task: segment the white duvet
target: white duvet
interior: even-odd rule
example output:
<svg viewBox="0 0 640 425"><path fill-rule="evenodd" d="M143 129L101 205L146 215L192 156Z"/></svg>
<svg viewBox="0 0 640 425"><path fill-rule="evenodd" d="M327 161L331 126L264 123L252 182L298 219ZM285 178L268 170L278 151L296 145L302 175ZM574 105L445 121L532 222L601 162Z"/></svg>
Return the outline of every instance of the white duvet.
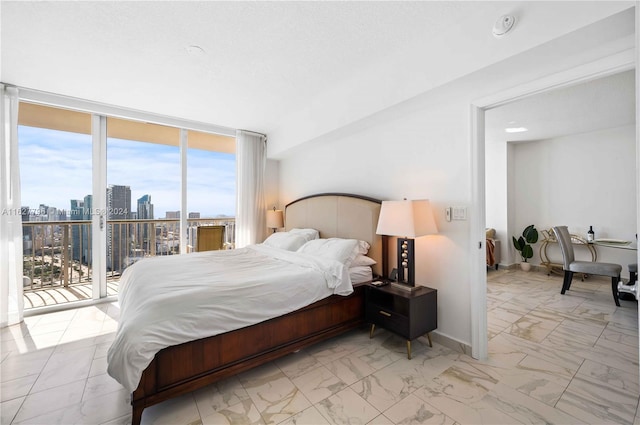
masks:
<svg viewBox="0 0 640 425"><path fill-rule="evenodd" d="M167 347L249 326L296 310L333 294L347 295L353 292L347 269L339 262L273 248L262 245L253 245L242 249L196 253L185 255L147 258L125 269L120 281L119 303L121 311L116 337L108 352L108 373L129 391L134 391L137 387L142 373L158 351Z"/></svg>

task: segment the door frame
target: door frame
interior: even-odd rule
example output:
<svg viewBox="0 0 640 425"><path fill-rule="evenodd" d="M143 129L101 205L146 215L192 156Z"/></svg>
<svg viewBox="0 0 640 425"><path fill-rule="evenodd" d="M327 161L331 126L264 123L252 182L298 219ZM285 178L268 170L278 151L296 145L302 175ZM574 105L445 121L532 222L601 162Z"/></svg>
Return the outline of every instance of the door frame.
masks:
<svg viewBox="0 0 640 425"><path fill-rule="evenodd" d="M471 276L478 276L471 283L471 331L472 357L485 360L488 356L488 348L486 282L485 233L486 220L485 215L485 111L492 109L529 96L582 83L629 70L634 69L639 48L638 33L636 30L636 47L615 54L502 91L471 101L470 108L471 196L471 209L470 236L471 245L470 266ZM640 131L638 127L640 114L638 102L639 76L636 72L636 146L637 164L640 164L640 147L638 142ZM636 29L640 21L640 10L636 7ZM640 188L640 179L636 171L637 192ZM640 212L640 192L637 197Z"/></svg>

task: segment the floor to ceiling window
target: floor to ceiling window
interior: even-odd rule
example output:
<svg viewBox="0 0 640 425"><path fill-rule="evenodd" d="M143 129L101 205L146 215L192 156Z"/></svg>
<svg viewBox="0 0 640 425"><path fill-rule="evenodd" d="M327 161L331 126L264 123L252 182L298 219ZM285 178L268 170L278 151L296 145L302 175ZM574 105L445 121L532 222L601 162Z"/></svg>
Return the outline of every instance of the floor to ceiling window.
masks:
<svg viewBox="0 0 640 425"><path fill-rule="evenodd" d="M179 218L181 199L179 129L171 127L107 117L107 265L108 279L117 279L128 266L147 256L179 254Z"/></svg>
<svg viewBox="0 0 640 425"><path fill-rule="evenodd" d="M185 253L194 251L196 228L202 225L222 225L226 227L226 247L233 247L235 215L235 138L194 130L182 130L174 125L163 125L83 112L22 101L19 110L19 141L23 229L25 309L58 305L117 294L120 276L127 267L145 257ZM104 132L94 127L107 128Z"/></svg>
<svg viewBox="0 0 640 425"><path fill-rule="evenodd" d="M89 114L25 103L19 106L19 152L20 158L23 235L25 308L30 308L63 303L91 297L92 271L91 221L90 216L92 192L92 153L91 118Z"/></svg>
<svg viewBox="0 0 640 425"><path fill-rule="evenodd" d="M229 137L194 131L188 131L187 140L188 147L187 154L187 204L189 224L188 242L191 250L196 246L196 226L206 224L225 225L225 235L224 239L226 247L233 247L235 240L235 210L236 178L235 143L230 141Z"/></svg>

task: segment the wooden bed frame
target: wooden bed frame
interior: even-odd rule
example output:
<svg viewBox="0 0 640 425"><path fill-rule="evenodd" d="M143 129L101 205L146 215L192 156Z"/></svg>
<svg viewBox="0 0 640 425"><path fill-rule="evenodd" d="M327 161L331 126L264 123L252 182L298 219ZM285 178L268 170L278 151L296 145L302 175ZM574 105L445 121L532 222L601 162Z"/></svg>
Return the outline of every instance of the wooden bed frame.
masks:
<svg viewBox="0 0 640 425"><path fill-rule="evenodd" d="M163 349L158 353L142 374L138 387L132 394L132 425L140 424L144 408L198 389L229 376L234 375L360 326L364 323L364 285L359 285L349 297L335 295L288 314L245 328ZM382 260L386 245L375 232L381 202L375 199L346 194L321 194L299 199L286 206L286 230L296 227L306 227L318 229L322 238L334 237L353 238L367 241L372 246L368 254L379 263L374 268L374 273L380 274L380 269L386 262Z"/></svg>

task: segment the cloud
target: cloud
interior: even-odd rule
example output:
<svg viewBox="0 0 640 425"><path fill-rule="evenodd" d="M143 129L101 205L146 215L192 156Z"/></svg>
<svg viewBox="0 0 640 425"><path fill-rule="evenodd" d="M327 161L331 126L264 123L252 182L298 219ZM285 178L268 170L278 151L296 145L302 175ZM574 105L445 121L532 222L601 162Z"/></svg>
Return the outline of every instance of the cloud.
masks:
<svg viewBox="0 0 640 425"><path fill-rule="evenodd" d="M69 209L71 199L81 199L92 191L92 148L90 135L19 126L22 205L33 207L42 204L64 209ZM179 147L109 138L107 142L107 184L130 186L132 195L132 211L137 210L137 199L147 194L151 196L155 218L163 218L167 210L180 210L180 156ZM203 217L219 215L235 215L235 155L193 149L187 152L187 212L198 211Z"/></svg>
<svg viewBox="0 0 640 425"><path fill-rule="evenodd" d="M70 209L70 199L78 199L91 192L91 180L92 158L91 137L87 135L19 126L19 149L22 205L33 207L43 204L56 207L60 209Z"/></svg>

